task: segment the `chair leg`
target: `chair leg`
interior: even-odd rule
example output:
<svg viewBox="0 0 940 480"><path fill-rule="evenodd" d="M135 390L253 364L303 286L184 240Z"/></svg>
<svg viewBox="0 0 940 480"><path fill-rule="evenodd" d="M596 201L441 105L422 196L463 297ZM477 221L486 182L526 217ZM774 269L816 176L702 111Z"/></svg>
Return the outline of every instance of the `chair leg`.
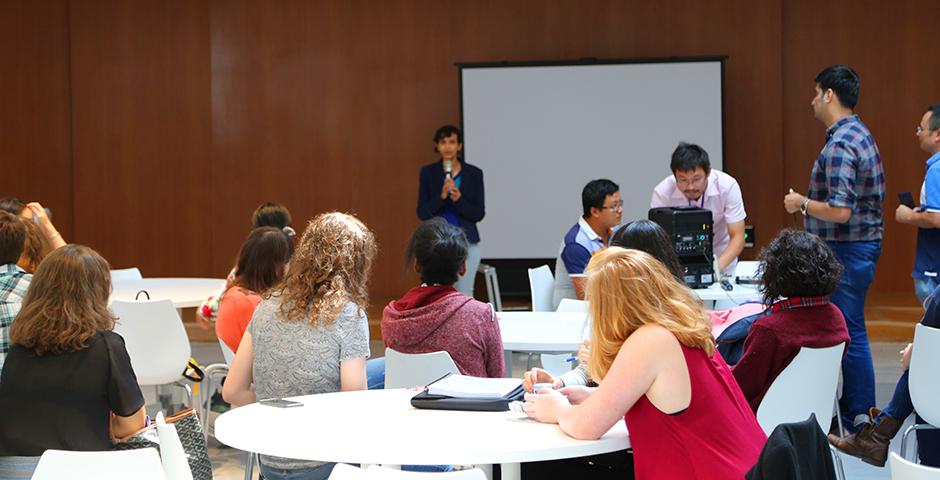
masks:
<svg viewBox="0 0 940 480"><path fill-rule="evenodd" d="M253 480L254 476L254 465L257 458L257 454L251 452L247 452L247 457L245 461L245 471L244 480Z"/></svg>
<svg viewBox="0 0 940 480"><path fill-rule="evenodd" d="M839 480L846 480L843 463L839 451L835 447L830 444L829 447L834 461L836 473L836 478Z"/></svg>

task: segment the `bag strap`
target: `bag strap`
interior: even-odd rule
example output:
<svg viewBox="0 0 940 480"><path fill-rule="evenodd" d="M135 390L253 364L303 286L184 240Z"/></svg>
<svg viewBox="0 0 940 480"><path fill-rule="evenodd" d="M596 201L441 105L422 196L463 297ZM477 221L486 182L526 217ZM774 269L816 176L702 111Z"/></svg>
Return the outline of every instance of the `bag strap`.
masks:
<svg viewBox="0 0 940 480"><path fill-rule="evenodd" d="M190 358L190 359L182 374L183 377L196 383L202 382L205 378L205 374L203 370L194 358Z"/></svg>

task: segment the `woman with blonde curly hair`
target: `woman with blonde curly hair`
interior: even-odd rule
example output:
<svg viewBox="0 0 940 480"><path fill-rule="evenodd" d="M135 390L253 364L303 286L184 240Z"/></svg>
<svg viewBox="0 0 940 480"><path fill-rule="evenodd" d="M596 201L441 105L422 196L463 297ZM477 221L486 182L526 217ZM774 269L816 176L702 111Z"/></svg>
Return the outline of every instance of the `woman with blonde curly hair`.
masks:
<svg viewBox="0 0 940 480"><path fill-rule="evenodd" d="M710 324L700 300L660 262L644 252L612 247L594 255L587 268L587 294L592 322L592 345L589 364L591 376L600 382L596 389L580 386L566 387L559 390L544 389L538 394L527 394L525 409L530 416L542 422L559 424L566 433L578 439L597 439L623 418L630 432L636 478L741 478L757 460L766 438L727 366L716 351Z"/></svg>
<svg viewBox="0 0 940 480"><path fill-rule="evenodd" d="M236 406L254 402L259 398L288 397L340 391L363 390L367 388L366 359L369 354L369 335L365 309L368 303L367 284L377 248L373 234L361 221L350 215L334 212L319 215L309 222L284 278L267 293L256 309L241 342L223 389L224 399ZM326 479L335 464L296 460L261 455L261 469L266 479Z"/></svg>

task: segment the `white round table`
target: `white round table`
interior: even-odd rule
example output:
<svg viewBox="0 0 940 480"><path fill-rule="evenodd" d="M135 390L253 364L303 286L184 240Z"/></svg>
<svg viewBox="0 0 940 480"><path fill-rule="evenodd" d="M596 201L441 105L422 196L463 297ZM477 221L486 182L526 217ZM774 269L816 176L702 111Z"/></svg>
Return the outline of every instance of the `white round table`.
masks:
<svg viewBox="0 0 940 480"><path fill-rule="evenodd" d="M415 391L396 389L332 393L291 398L305 403L301 408L279 408L254 404L234 409L221 415L215 422L215 437L230 447L257 453L300 459L350 463L395 465L502 464L502 479L513 480L520 478L518 463L601 454L630 448L630 442L624 422L620 421L599 440L577 440L568 436L556 425L542 424L530 419L517 419L513 412L473 412L414 409L409 402Z"/></svg>
<svg viewBox="0 0 940 480"><path fill-rule="evenodd" d="M205 278L146 278L141 279L117 281L113 285L113 289L110 299L115 299L132 301L141 290L147 291L151 300L169 298L177 309L197 306L225 284L225 279ZM146 295L141 294L139 299L147 299Z"/></svg>

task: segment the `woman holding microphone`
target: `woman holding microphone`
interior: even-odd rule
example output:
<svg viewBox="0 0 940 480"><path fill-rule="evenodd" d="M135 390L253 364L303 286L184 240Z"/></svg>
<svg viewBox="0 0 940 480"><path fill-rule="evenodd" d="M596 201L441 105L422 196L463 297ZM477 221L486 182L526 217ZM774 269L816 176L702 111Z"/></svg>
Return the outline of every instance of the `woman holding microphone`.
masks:
<svg viewBox="0 0 940 480"><path fill-rule="evenodd" d="M441 159L423 167L420 172L417 216L423 221L435 217L442 217L449 223L462 229L466 234L469 244L465 273L461 275L455 287L459 291L469 296L473 296L473 285L481 257L479 245L480 237L476 224L485 216L483 177L482 170L461 160L462 142L461 132L456 126L444 125L436 131L433 138L435 148Z"/></svg>

